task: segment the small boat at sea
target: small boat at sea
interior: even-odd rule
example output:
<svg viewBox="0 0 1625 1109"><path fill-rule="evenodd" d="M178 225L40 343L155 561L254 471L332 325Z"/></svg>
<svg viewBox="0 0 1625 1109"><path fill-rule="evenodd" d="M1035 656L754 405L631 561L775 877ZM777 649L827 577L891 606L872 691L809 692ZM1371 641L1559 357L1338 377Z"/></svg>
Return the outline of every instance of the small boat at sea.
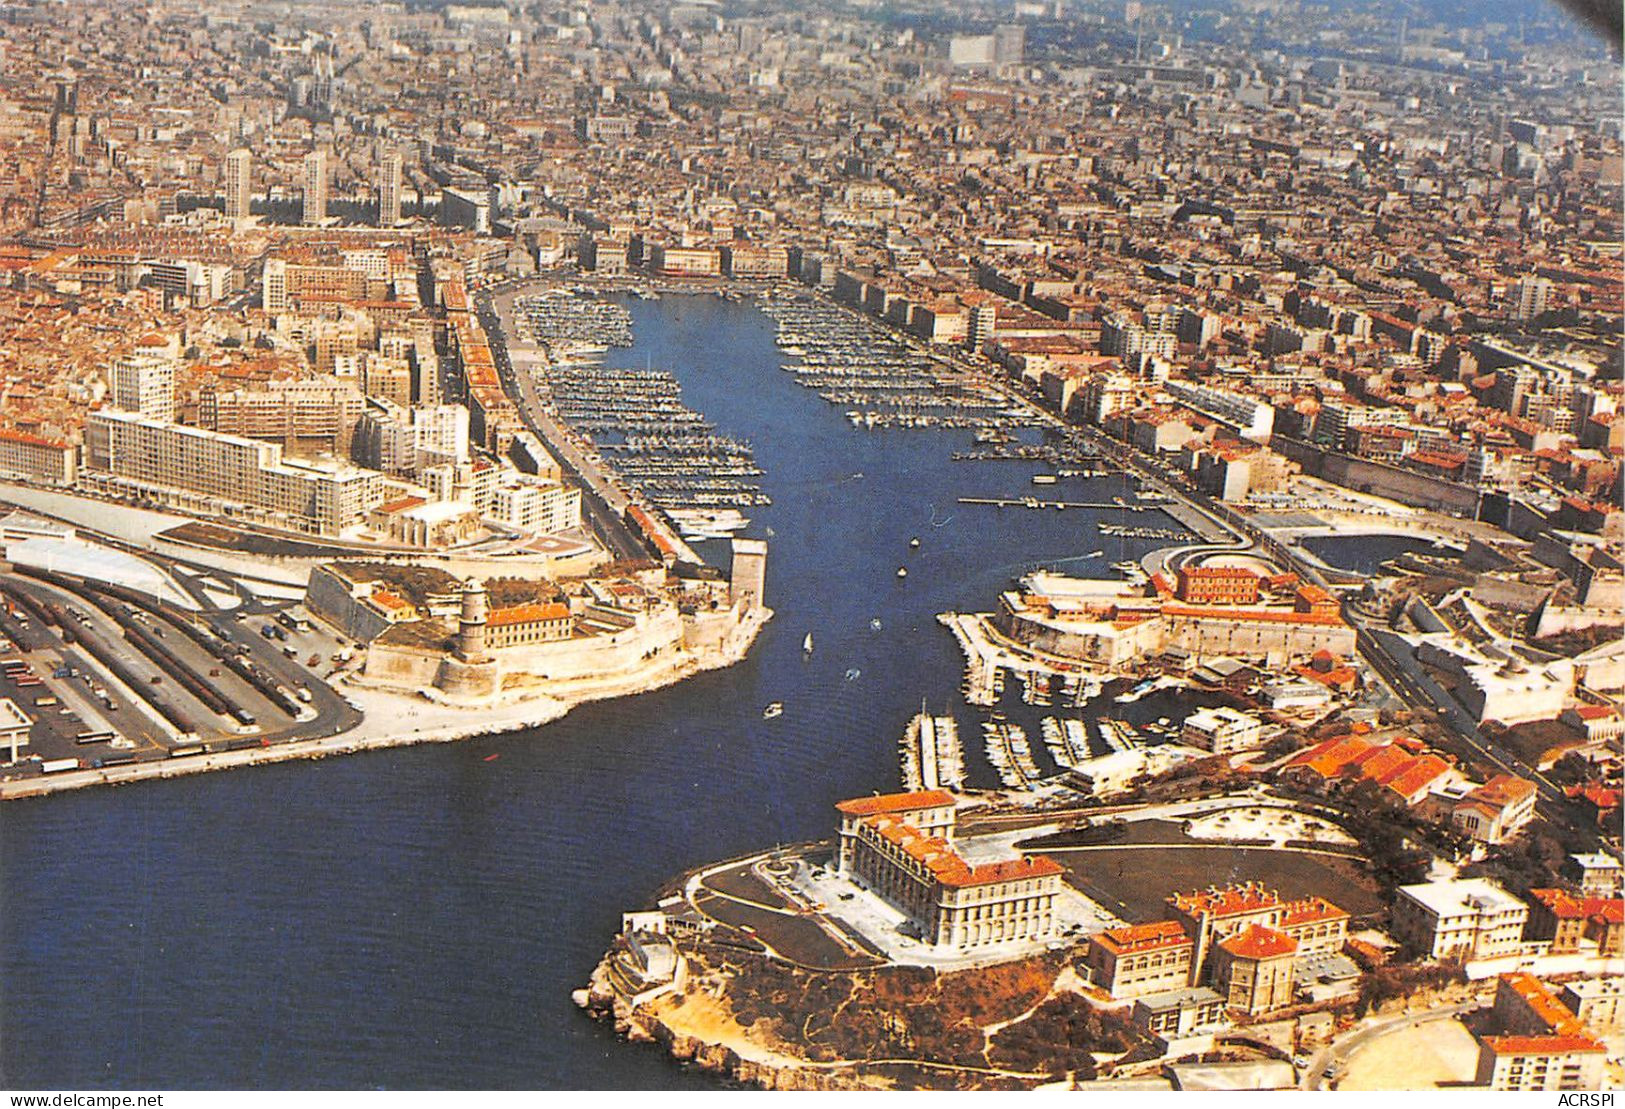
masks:
<svg viewBox="0 0 1625 1109"><path fill-rule="evenodd" d="M495 761L501 757L499 753L493 753L484 757L481 761L488 762Z"/></svg>
<svg viewBox="0 0 1625 1109"><path fill-rule="evenodd" d="M803 641L802 648L804 653L810 655L814 649L814 642L812 633L808 632Z"/></svg>
<svg viewBox="0 0 1625 1109"><path fill-rule="evenodd" d="M921 541L919 537L912 537L909 543L909 547L912 549L918 549L921 545Z"/></svg>
<svg viewBox="0 0 1625 1109"><path fill-rule="evenodd" d="M857 668L851 668L846 671L845 676L845 680L849 682L857 680L861 675L861 670Z"/></svg>
<svg viewBox="0 0 1625 1109"><path fill-rule="evenodd" d="M762 716L764 720L773 719L783 714L784 706L782 702L775 701L766 706L763 711Z"/></svg>
<svg viewBox="0 0 1625 1109"><path fill-rule="evenodd" d="M870 628L875 631L881 630L883 626L881 621L878 617L872 619L870 622Z"/></svg>
<svg viewBox="0 0 1625 1109"><path fill-rule="evenodd" d="M896 574L897 578L901 579L907 577L907 570L903 567L899 567Z"/></svg>

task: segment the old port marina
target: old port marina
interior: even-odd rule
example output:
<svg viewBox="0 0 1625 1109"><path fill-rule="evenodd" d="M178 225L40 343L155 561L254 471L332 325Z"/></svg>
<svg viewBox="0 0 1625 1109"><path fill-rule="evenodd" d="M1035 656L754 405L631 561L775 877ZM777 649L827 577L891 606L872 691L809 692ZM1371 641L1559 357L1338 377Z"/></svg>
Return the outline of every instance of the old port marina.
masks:
<svg viewBox="0 0 1625 1109"><path fill-rule="evenodd" d="M623 304L561 289L520 301L521 337L547 347L550 360L537 371L538 385L561 419L589 438L622 478L636 487L690 539L722 538L749 525L746 509L772 503L756 479L762 476L749 445L721 434L699 414L682 403L680 385L670 372L656 368L608 368L601 363L607 348L631 344L631 314Z"/></svg>
<svg viewBox="0 0 1625 1109"><path fill-rule="evenodd" d="M1038 426L1033 415L1013 406L996 392L951 370L940 360L921 353L883 331L878 325L832 305L797 296L763 296L759 307L777 323L777 343L782 351L793 358L782 367L832 405L841 406L852 425L867 428L955 428L975 430L982 442L1001 442L1014 428Z"/></svg>

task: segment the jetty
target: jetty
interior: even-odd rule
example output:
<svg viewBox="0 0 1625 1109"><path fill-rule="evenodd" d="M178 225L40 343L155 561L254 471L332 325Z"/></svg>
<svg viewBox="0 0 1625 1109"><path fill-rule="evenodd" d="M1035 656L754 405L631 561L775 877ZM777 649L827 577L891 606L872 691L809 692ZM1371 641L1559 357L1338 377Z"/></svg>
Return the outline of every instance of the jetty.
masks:
<svg viewBox="0 0 1625 1109"><path fill-rule="evenodd" d="M955 791L962 790L965 771L962 748L958 736L957 723L952 716L934 716L922 711L910 720L899 746L902 778L906 790L945 789Z"/></svg>

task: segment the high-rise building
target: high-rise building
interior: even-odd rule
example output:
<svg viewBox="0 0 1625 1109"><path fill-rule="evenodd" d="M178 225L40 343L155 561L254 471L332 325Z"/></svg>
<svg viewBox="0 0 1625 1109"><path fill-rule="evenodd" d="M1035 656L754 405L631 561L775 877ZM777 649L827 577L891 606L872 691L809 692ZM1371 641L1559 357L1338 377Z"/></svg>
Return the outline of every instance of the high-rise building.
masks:
<svg viewBox="0 0 1625 1109"><path fill-rule="evenodd" d="M224 168L225 216L234 221L247 220L250 216L252 189L252 154L247 148L237 148L226 156Z"/></svg>
<svg viewBox="0 0 1625 1109"><path fill-rule="evenodd" d="M169 359L147 354L138 353L121 358L114 364L112 372L112 402L116 408L148 419L165 423L173 422L175 413L174 379L175 367Z"/></svg>
<svg viewBox="0 0 1625 1109"><path fill-rule="evenodd" d="M287 263L281 259L268 259L264 263L262 277L262 307L266 312L285 311L289 306L287 272Z"/></svg>
<svg viewBox="0 0 1625 1109"><path fill-rule="evenodd" d="M382 227L393 227L401 221L402 158L398 152L391 150L383 156L380 162L377 190L379 201L378 225Z"/></svg>
<svg viewBox="0 0 1625 1109"><path fill-rule="evenodd" d="M993 65L998 66L1018 65L1023 62L1025 46L1025 27L1019 23L996 26L993 36Z"/></svg>
<svg viewBox="0 0 1625 1109"><path fill-rule="evenodd" d="M54 86L54 108L58 113L66 115L76 115L78 110L78 84L76 78L68 77L63 77L56 80Z"/></svg>
<svg viewBox="0 0 1625 1109"><path fill-rule="evenodd" d="M995 42L993 35L957 35L951 37L949 45L949 61L955 67L988 66L994 63Z"/></svg>
<svg viewBox="0 0 1625 1109"><path fill-rule="evenodd" d="M303 190L302 223L307 226L319 225L325 221L328 191L327 157L325 151L315 150L305 156L303 163Z"/></svg>
<svg viewBox="0 0 1625 1109"><path fill-rule="evenodd" d="M354 456L363 465L393 474L414 474L427 467L466 463L469 459L469 412L463 405L445 405L405 408L394 401L373 399L356 432Z"/></svg>
<svg viewBox="0 0 1625 1109"><path fill-rule="evenodd" d="M1553 282L1543 277L1529 277L1514 283L1511 289L1511 299L1514 316L1518 321L1528 321L1543 314L1547 309Z"/></svg>

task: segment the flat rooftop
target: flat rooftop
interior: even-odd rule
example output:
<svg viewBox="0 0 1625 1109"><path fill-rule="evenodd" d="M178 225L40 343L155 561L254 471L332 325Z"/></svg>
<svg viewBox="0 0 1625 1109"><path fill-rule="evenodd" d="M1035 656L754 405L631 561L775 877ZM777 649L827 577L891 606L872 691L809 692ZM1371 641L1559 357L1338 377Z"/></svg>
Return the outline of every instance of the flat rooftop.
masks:
<svg viewBox="0 0 1625 1109"><path fill-rule="evenodd" d="M1501 912L1525 907L1522 903L1497 886L1484 879L1473 878L1402 886L1398 890L1440 917L1457 916L1487 912Z"/></svg>
<svg viewBox="0 0 1625 1109"><path fill-rule="evenodd" d="M31 728L33 721L9 698L0 698L0 732Z"/></svg>

